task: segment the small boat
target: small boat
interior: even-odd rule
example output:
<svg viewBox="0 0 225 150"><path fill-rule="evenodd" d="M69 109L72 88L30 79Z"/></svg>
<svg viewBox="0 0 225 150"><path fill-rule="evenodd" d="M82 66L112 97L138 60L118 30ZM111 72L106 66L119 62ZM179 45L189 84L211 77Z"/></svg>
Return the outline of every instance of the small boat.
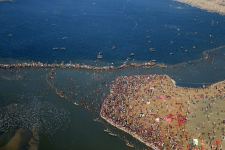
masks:
<svg viewBox="0 0 225 150"><path fill-rule="evenodd" d="M149 48L149 51L152 52L156 52L156 49L154 48Z"/></svg>
<svg viewBox="0 0 225 150"><path fill-rule="evenodd" d="M60 48L56 47L51 48L54 50L58 50Z"/></svg>
<svg viewBox="0 0 225 150"><path fill-rule="evenodd" d="M108 134L115 137L118 135L111 132L108 133Z"/></svg>
<svg viewBox="0 0 225 150"><path fill-rule="evenodd" d="M49 77L50 81L52 79L54 79L54 77L55 76L51 75Z"/></svg>
<svg viewBox="0 0 225 150"><path fill-rule="evenodd" d="M104 132L110 133L110 130L107 128L108 129L104 129Z"/></svg>
<svg viewBox="0 0 225 150"><path fill-rule="evenodd" d="M103 57L103 55L100 51L97 55L97 59L102 59Z"/></svg>
<svg viewBox="0 0 225 150"><path fill-rule="evenodd" d="M74 102L74 105L78 106L80 105L76 102Z"/></svg>
<svg viewBox="0 0 225 150"><path fill-rule="evenodd" d="M129 142L126 142L126 145L129 147L134 148L134 145Z"/></svg>
<svg viewBox="0 0 225 150"><path fill-rule="evenodd" d="M112 50L116 49L116 46L114 44L112 47Z"/></svg>
<svg viewBox="0 0 225 150"><path fill-rule="evenodd" d="M53 71L55 70L51 70L49 77L49 79L54 79L55 78L55 74L57 74Z"/></svg>
<svg viewBox="0 0 225 150"><path fill-rule="evenodd" d="M93 119L94 122L100 122L100 119L98 118Z"/></svg>
<svg viewBox="0 0 225 150"><path fill-rule="evenodd" d="M52 49L56 51L59 50L63 51L67 49L64 47L53 47Z"/></svg>
<svg viewBox="0 0 225 150"><path fill-rule="evenodd" d="M134 53L130 53L130 56L135 56L135 54Z"/></svg>
<svg viewBox="0 0 225 150"><path fill-rule="evenodd" d="M61 98L65 98L64 92L62 91L58 92L57 91L57 95Z"/></svg>
<svg viewBox="0 0 225 150"><path fill-rule="evenodd" d="M61 47L61 48L59 49L63 51L67 49L65 47Z"/></svg>

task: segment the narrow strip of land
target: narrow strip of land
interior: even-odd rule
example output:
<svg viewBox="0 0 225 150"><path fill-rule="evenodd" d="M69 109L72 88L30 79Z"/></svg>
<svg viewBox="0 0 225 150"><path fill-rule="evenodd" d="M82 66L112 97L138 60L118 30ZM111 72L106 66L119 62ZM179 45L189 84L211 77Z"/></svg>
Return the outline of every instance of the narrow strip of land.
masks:
<svg viewBox="0 0 225 150"><path fill-rule="evenodd" d="M31 68L48 68L55 69L59 68L64 69L79 69L90 70L101 71L105 71L116 70L123 69L131 67L151 67L155 66L162 67L166 67L166 65L162 64L157 64L153 61L148 61L150 62L140 63L123 63L122 65L118 66L106 65L108 66L97 66L81 64L50 64L38 62L27 63L23 63L7 64L0 64L0 69L14 69Z"/></svg>

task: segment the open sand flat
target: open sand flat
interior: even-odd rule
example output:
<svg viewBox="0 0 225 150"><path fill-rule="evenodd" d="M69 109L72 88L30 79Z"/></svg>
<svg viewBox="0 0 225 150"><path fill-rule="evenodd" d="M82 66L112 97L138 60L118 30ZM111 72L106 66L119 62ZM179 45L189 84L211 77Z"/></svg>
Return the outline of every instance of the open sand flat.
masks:
<svg viewBox="0 0 225 150"><path fill-rule="evenodd" d="M176 0L179 2L188 4L192 6L200 8L206 10L210 12L215 12L220 14L225 15L225 0Z"/></svg>
<svg viewBox="0 0 225 150"><path fill-rule="evenodd" d="M169 77L165 75L143 75L141 76L126 76L118 78L112 83L110 93L106 98L102 105L101 112L101 117L114 126L130 134L150 147L154 149L189 149L197 148L202 149L208 149L225 148L225 81L220 82L204 88L193 88L177 87L174 81Z"/></svg>

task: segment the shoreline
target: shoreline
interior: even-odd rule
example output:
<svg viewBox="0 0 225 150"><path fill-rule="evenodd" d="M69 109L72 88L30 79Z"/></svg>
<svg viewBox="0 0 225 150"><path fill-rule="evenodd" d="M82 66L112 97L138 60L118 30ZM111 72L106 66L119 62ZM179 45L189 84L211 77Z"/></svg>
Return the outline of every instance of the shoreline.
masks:
<svg viewBox="0 0 225 150"><path fill-rule="evenodd" d="M225 7L223 3L225 3L221 0L217 1L218 2L213 1L209 1L197 0L175 0L175 1L180 3L189 5L193 7L198 8L205 11L212 13L217 13L221 15L225 16Z"/></svg>
<svg viewBox="0 0 225 150"><path fill-rule="evenodd" d="M122 127L116 124L110 119L109 119L102 115L102 113L100 113L100 117L108 123L114 127L128 134L137 140L149 147L153 149L154 150L161 150L153 144L145 141L140 137L142 136L137 135L139 134L133 133L124 127Z"/></svg>
<svg viewBox="0 0 225 150"><path fill-rule="evenodd" d="M104 116L103 113L102 113L105 101L104 100L101 106L100 113L100 117L104 120L109 124L118 129L128 134L145 145L148 147L149 147L154 150L160 150L160 148L159 148L152 143L145 141L142 137L135 133L134 133L128 129L126 129L126 128L116 124L117 123L114 123L112 119L108 118L106 117L108 116ZM176 88L176 81L171 78L171 81L174 85ZM170 76L166 75L164 76L168 77Z"/></svg>

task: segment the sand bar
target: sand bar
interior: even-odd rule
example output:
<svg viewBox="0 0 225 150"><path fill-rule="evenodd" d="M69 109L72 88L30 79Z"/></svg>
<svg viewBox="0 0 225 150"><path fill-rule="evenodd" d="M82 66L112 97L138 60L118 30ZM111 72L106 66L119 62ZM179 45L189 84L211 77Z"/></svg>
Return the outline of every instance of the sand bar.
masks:
<svg viewBox="0 0 225 150"><path fill-rule="evenodd" d="M39 62L33 62L29 63L23 62L25 63L6 64L0 64L0 69L16 69L33 68L48 68L55 69L59 68L61 69L65 69L88 70L101 71L105 71L118 70L132 67L135 68L142 67L149 68L157 66L162 68L166 68L167 66L164 64L156 64L156 62L152 61L147 61L149 62L139 63L128 63L130 64L124 63L119 66L108 65L102 66L97 66L82 64L77 63L75 64L69 64L71 63L66 64L60 63L62 64L54 64L56 63L51 64Z"/></svg>
<svg viewBox="0 0 225 150"><path fill-rule="evenodd" d="M205 10L209 11L210 12L215 12L220 14L225 15L225 0L176 0L179 2L187 4L192 6L195 7Z"/></svg>

